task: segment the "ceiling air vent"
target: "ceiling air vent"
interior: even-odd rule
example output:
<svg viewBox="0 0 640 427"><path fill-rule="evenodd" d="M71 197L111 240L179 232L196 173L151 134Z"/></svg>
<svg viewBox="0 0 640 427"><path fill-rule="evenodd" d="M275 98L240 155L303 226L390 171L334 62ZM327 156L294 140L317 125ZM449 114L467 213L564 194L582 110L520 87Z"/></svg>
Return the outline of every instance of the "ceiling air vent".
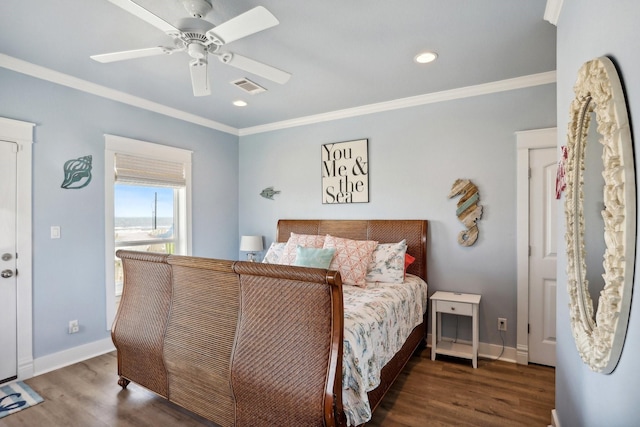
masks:
<svg viewBox="0 0 640 427"><path fill-rule="evenodd" d="M244 78L230 82L234 85L246 92L253 95L259 93L266 91L266 89L250 80L248 79Z"/></svg>

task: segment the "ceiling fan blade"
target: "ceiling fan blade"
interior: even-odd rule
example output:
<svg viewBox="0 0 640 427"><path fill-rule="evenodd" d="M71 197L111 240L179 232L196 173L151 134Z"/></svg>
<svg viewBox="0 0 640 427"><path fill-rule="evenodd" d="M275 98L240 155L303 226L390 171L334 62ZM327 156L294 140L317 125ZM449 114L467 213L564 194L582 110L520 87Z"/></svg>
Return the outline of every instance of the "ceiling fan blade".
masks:
<svg viewBox="0 0 640 427"><path fill-rule="evenodd" d="M130 0L109 0L109 1L159 29L169 35L174 36L181 34L181 31L161 18L134 2Z"/></svg>
<svg viewBox="0 0 640 427"><path fill-rule="evenodd" d="M258 6L219 25L206 33L207 37L216 45L223 45L258 32L272 27L279 24L277 18L262 6Z"/></svg>
<svg viewBox="0 0 640 427"><path fill-rule="evenodd" d="M207 73L208 66L206 58L201 59L195 59L189 63L190 68L192 85L194 96L205 96L211 94L209 83L208 72Z"/></svg>
<svg viewBox="0 0 640 427"><path fill-rule="evenodd" d="M131 59L153 56L164 54L170 54L179 49L163 47L151 47L153 48L148 48L116 52L103 54L93 55L89 58L102 63L107 63Z"/></svg>
<svg viewBox="0 0 640 427"><path fill-rule="evenodd" d="M219 58L222 62L256 75L262 77L280 84L285 84L290 79L291 74L268 65L240 55L233 53L225 53L219 56Z"/></svg>

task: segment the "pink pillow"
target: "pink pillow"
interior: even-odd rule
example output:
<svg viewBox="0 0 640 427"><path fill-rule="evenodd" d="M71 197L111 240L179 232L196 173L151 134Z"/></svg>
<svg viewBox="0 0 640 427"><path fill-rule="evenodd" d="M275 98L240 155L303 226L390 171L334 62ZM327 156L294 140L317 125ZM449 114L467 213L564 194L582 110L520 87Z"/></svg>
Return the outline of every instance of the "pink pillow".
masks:
<svg viewBox="0 0 640 427"><path fill-rule="evenodd" d="M343 283L362 287L366 287L366 283L365 278L367 273L367 269L373 252L377 246L378 241L363 241L347 239L327 235L324 242L324 248L335 248L336 251L329 267L330 270L337 270L340 274Z"/></svg>
<svg viewBox="0 0 640 427"><path fill-rule="evenodd" d="M313 235L297 234L292 232L285 246L278 262L278 264L290 265L294 265L296 257L296 250L298 245L300 246L314 248L322 248L325 240L325 236L319 235Z"/></svg>

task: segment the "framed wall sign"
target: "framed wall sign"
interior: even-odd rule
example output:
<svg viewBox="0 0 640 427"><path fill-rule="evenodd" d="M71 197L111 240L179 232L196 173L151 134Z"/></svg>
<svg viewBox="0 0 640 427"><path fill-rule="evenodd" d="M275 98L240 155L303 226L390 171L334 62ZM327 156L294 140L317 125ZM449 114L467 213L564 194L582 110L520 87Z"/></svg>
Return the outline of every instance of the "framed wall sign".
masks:
<svg viewBox="0 0 640 427"><path fill-rule="evenodd" d="M322 145L322 204L365 203L369 203L368 174L368 139L361 139L352 141L326 144Z"/></svg>

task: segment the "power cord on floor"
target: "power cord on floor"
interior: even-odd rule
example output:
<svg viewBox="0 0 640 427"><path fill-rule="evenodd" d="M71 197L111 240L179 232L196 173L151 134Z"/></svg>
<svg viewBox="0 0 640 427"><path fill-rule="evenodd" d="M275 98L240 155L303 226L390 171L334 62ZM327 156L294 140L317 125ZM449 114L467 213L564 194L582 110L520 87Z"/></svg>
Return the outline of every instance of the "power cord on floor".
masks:
<svg viewBox="0 0 640 427"><path fill-rule="evenodd" d="M457 343L458 335L458 322L459 316L454 316L456 321L455 330L455 337L453 341L455 343Z"/></svg>
<svg viewBox="0 0 640 427"><path fill-rule="evenodd" d="M505 348L505 341L502 330L500 330L499 333L500 337L502 341L502 348L500 354L494 359L487 359L492 362L499 360L502 356L504 352Z"/></svg>

